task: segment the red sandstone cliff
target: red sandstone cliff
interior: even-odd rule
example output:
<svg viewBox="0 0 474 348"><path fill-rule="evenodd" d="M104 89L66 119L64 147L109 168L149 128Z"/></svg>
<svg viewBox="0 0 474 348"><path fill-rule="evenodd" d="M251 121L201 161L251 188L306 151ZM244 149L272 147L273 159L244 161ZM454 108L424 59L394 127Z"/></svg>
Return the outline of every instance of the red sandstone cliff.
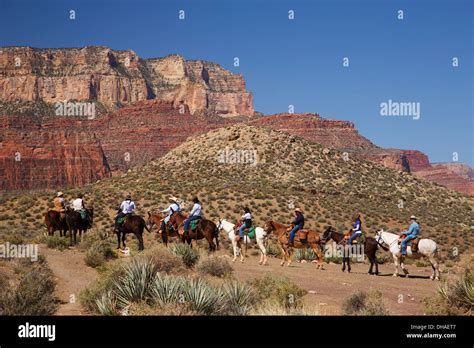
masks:
<svg viewBox="0 0 474 348"><path fill-rule="evenodd" d="M177 55L154 59L141 59L132 51L116 51L105 47L92 46L81 48L53 49L39 49L28 47L9 47L0 49L0 100L4 102L27 101L41 101L47 103L61 102L65 100L86 101L98 101L109 107L119 104L128 104L148 99L158 99L171 102L176 106L181 103L187 104L192 114L196 112L209 112L224 116L253 115L254 111L251 93L245 90L245 82L242 76L233 74L214 63L202 61L187 61Z"/></svg>

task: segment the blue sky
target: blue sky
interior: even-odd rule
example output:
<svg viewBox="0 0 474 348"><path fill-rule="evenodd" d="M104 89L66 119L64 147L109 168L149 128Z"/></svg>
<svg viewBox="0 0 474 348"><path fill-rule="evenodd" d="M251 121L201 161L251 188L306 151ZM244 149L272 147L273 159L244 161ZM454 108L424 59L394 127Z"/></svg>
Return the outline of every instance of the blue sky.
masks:
<svg viewBox="0 0 474 348"><path fill-rule="evenodd" d="M28 45L35 47L79 47L89 45L102 45L117 49L131 49L144 58L165 56L172 53L183 55L187 59L203 59L215 62L234 72L243 74L249 90L253 92L255 109L267 114L287 111L290 104L295 106L295 112L318 112L324 117L353 121L360 133L381 147L417 149L429 154L431 162L448 162L453 160L453 152L458 153L459 161L474 165L473 90L473 0L417 0L401 1L379 0L351 1L347 0L279 1L246 0L210 1L148 1L140 0L80 1L56 0L30 1L22 0L12 1L0 0L0 46ZM421 118L415 121L410 117L384 117L380 115L380 103L390 100L404 102L420 102ZM452 68L452 57L459 57L459 67ZM295 20L288 20L288 10L295 10ZM76 10L76 20L69 20L70 9ZM233 67L234 56L240 58L240 67ZM349 67L342 67L343 57L349 57ZM177 12L185 10L185 20L179 20ZM396 12L404 10L404 20L398 20Z"/></svg>

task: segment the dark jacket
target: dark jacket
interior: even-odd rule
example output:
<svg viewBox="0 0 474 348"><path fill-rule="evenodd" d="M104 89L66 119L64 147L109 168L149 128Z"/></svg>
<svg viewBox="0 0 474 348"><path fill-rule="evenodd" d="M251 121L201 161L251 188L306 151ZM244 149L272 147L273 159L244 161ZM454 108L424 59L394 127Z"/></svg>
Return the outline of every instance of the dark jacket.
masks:
<svg viewBox="0 0 474 348"><path fill-rule="evenodd" d="M304 227L304 215L302 214L298 214L295 219L292 223L292 224L296 226L300 226L301 228Z"/></svg>

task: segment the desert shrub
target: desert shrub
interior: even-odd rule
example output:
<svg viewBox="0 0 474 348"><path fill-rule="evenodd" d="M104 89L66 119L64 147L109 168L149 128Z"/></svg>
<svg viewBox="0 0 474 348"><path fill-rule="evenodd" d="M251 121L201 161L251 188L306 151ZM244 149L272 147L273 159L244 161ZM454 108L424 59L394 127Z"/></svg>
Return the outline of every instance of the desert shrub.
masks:
<svg viewBox="0 0 474 348"><path fill-rule="evenodd" d="M210 257L205 259L201 260L197 266L197 271L201 274L206 275L206 274L217 277L223 277L232 274L233 270L232 266L229 263L226 259L219 257Z"/></svg>
<svg viewBox="0 0 474 348"><path fill-rule="evenodd" d="M57 234L52 236L47 235L43 235L40 239L40 243L42 243L46 244L49 248L53 249L57 249L61 251L67 249L69 246L69 239L65 237L61 237Z"/></svg>
<svg viewBox="0 0 474 348"><path fill-rule="evenodd" d="M269 239L268 242L266 249L267 249L267 254L273 256L277 257L281 256L281 250L278 244L278 242L272 239Z"/></svg>
<svg viewBox="0 0 474 348"><path fill-rule="evenodd" d="M224 283L221 289L223 299L222 300L222 306L221 310L223 314L234 315L245 315L249 313L256 301L256 296L253 289L249 285L235 281L229 281Z"/></svg>
<svg viewBox="0 0 474 348"><path fill-rule="evenodd" d="M182 243L184 244L175 244L170 247L171 252L175 255L179 257L187 267L192 267L196 264L199 259L199 253L193 249L190 245L186 244Z"/></svg>
<svg viewBox="0 0 474 348"><path fill-rule="evenodd" d="M103 240L98 240L91 245L87 251L85 257L85 263L89 266L94 268L103 265L107 259L115 258L116 256L110 245L107 241Z"/></svg>
<svg viewBox="0 0 474 348"><path fill-rule="evenodd" d="M353 294L344 300L342 307L344 314L349 315L387 315L388 313L382 300L382 293L378 291L368 293L364 291L358 291Z"/></svg>
<svg viewBox="0 0 474 348"><path fill-rule="evenodd" d="M438 288L437 294L433 297L424 300L425 306L425 310L427 314L440 315L472 315L474 312L474 277L470 269L466 268L465 272L460 278L453 282L445 282L442 286Z"/></svg>
<svg viewBox="0 0 474 348"><path fill-rule="evenodd" d="M150 288L151 297L162 306L170 304L179 302L180 298L178 297L181 295L184 284L184 278L180 277L176 277L158 274L155 277L153 282Z"/></svg>
<svg viewBox="0 0 474 348"><path fill-rule="evenodd" d="M317 259L317 258L313 250L309 248L305 249L297 249L294 258L296 261L300 261L304 260L311 261Z"/></svg>
<svg viewBox="0 0 474 348"><path fill-rule="evenodd" d="M36 265L30 270L22 274L17 285L6 289L4 287L0 297L0 315L50 315L54 314L57 308L56 298L53 294L55 287L54 277L50 269L45 264L41 263Z"/></svg>
<svg viewBox="0 0 474 348"><path fill-rule="evenodd" d="M189 280L183 283L183 287L182 289L185 301L191 310L204 314L209 315L219 311L219 309L221 306L221 293L203 279L202 278L198 278Z"/></svg>
<svg viewBox="0 0 474 348"><path fill-rule="evenodd" d="M286 308L299 307L302 305L302 298L307 292L307 291L299 287L289 279L281 277L275 277L267 273L263 278L253 280L251 284L261 301L274 301L278 304Z"/></svg>

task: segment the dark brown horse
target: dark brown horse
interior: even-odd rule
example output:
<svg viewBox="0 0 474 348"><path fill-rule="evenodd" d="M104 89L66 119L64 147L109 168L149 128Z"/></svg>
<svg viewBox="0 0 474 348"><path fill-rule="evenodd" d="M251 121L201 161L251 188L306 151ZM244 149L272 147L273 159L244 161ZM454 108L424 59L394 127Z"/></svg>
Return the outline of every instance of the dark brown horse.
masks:
<svg viewBox="0 0 474 348"><path fill-rule="evenodd" d="M309 245L318 258L317 268L322 270L323 268L324 257L320 250L321 240L319 234L315 231L307 229L301 229L296 233L294 241L294 248L301 249L306 249ZM269 221L264 225L264 230L268 233L274 233L278 240L283 256L280 266L284 266L285 260L289 261L287 262L288 267L292 261L288 244L288 230L291 225L285 225L273 221Z"/></svg>
<svg viewBox="0 0 474 348"><path fill-rule="evenodd" d="M68 230L68 226L66 222L65 217L62 220L60 216L61 213L57 211L53 210L50 210L44 214L44 220L48 233L49 236L53 236L55 231L59 229L60 237L66 236L66 234Z"/></svg>
<svg viewBox="0 0 474 348"><path fill-rule="evenodd" d="M218 236L219 232L215 223L209 220L205 219L200 219L195 229L191 231L191 226L189 232L187 236L184 236L184 220L187 218L179 212L174 212L170 218L170 223L174 225L174 227L182 237L188 244L191 244L192 239L199 240L204 238L208 241L209 245L209 251L212 252L216 250L219 245ZM217 241L214 244L214 238Z"/></svg>
<svg viewBox="0 0 474 348"><path fill-rule="evenodd" d="M160 231L162 220L166 217L160 212L156 213L148 212L148 228L151 230L154 224L155 225L157 226L161 235L162 240L166 247L168 244L168 238L171 237L177 237L184 242L182 236L178 234L178 232L172 225L168 223L165 229L167 231Z"/></svg>
<svg viewBox="0 0 474 348"><path fill-rule="evenodd" d="M123 248L127 247L125 246L126 234L133 233L138 240L139 244L139 251L144 250L143 233L144 229L150 232L149 228L146 226L146 222L141 216L135 215L131 215L126 217L126 218L120 229L115 228L114 231L117 235L118 241L118 245L117 249L120 249L120 240L122 240Z"/></svg>
<svg viewBox="0 0 474 348"><path fill-rule="evenodd" d="M82 241L82 234L86 232L86 230L90 228L89 222L82 218L80 212L68 209L66 212L65 218L68 228L70 236L70 245L74 245L72 239L74 236L74 244L78 243L77 242L76 237L78 231ZM90 217L90 226L93 222L93 208L88 208L90 209L85 209Z"/></svg>
<svg viewBox="0 0 474 348"><path fill-rule="evenodd" d="M347 266L348 272L351 272L350 258L351 258L352 251L347 244L347 240L344 238L344 234L337 232L333 227L329 226L323 234L322 240L326 243L330 240L332 240L337 243L338 246L340 246L343 252L343 264L342 271L344 272L346 268L346 262ZM370 263L370 267L368 273L370 274L379 275L378 264L376 255L377 249L379 245L376 240L372 237L365 237L365 243L361 244L353 244L353 246L363 246L363 252L368 258ZM386 251L389 250L385 247L381 245L379 246ZM373 267L375 264L375 274L373 271Z"/></svg>

